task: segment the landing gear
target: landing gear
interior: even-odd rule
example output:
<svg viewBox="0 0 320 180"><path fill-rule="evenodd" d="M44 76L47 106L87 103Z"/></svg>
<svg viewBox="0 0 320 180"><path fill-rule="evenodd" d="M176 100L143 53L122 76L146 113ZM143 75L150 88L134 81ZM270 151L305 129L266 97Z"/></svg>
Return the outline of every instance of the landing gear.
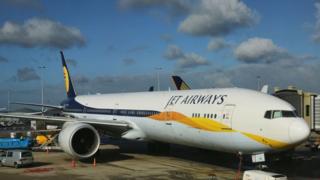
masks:
<svg viewBox="0 0 320 180"><path fill-rule="evenodd" d="M19 164L18 165L15 161L14 166L16 169L20 167Z"/></svg>
<svg viewBox="0 0 320 180"><path fill-rule="evenodd" d="M159 155L163 155L170 154L170 145L169 143L165 143L157 141L151 141L153 142L148 142L148 152L152 154Z"/></svg>
<svg viewBox="0 0 320 180"><path fill-rule="evenodd" d="M243 159L242 152L239 152L238 154L239 160L238 169L235 179L237 180L241 179L240 174L241 176L242 162Z"/></svg>

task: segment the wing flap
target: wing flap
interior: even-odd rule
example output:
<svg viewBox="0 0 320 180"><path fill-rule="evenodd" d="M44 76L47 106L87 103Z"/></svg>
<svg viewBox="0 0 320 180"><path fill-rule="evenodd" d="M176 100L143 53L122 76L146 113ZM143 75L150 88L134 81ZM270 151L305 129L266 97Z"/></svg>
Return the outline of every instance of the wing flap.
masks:
<svg viewBox="0 0 320 180"><path fill-rule="evenodd" d="M62 110L63 108L63 106L50 105L46 104L41 104L31 103L17 102L12 102L9 104L24 105L28 106L43 107L57 109L58 109Z"/></svg>

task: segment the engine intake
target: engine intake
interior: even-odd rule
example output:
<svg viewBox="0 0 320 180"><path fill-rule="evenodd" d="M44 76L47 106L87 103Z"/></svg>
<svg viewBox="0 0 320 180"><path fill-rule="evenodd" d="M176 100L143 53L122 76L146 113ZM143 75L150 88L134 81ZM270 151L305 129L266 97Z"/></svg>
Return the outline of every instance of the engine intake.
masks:
<svg viewBox="0 0 320 180"><path fill-rule="evenodd" d="M100 137L98 133L94 127L88 124L83 123L79 122L71 122L73 123L68 123L64 124L62 131L59 133L59 137L58 138L60 147L67 153L73 157L81 159L90 157L94 155L97 151L100 145Z"/></svg>

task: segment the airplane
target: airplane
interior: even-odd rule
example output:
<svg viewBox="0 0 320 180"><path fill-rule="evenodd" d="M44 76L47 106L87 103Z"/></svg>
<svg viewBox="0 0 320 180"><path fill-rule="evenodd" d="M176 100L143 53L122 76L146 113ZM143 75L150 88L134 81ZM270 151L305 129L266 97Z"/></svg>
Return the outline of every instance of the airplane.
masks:
<svg viewBox="0 0 320 180"><path fill-rule="evenodd" d="M67 98L58 106L40 104L40 106L59 109L66 116L62 117L57 116L14 114L0 114L0 117L11 117L64 123L57 139L61 149L76 159L80 159L92 157L99 150L101 131L111 136L131 140L178 144L210 150L249 155L283 151L293 148L306 140L310 133L310 129L305 121L296 115L295 108L288 103L276 97L257 91L239 88L223 88L188 90L140 92L87 95L77 95L75 91L62 50L61 57Z"/></svg>
<svg viewBox="0 0 320 180"><path fill-rule="evenodd" d="M185 81L179 76L172 76L172 79L178 91L179 90L187 90L191 89ZM264 85L261 89L260 91L264 93L268 94L268 85Z"/></svg>

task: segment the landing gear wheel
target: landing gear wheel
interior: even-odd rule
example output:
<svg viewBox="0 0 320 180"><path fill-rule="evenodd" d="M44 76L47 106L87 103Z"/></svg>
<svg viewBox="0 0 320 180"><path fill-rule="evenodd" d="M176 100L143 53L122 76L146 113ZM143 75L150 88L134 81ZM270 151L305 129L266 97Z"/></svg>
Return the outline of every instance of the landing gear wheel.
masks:
<svg viewBox="0 0 320 180"><path fill-rule="evenodd" d="M14 163L14 166L16 169L20 167L19 166L17 163Z"/></svg>

